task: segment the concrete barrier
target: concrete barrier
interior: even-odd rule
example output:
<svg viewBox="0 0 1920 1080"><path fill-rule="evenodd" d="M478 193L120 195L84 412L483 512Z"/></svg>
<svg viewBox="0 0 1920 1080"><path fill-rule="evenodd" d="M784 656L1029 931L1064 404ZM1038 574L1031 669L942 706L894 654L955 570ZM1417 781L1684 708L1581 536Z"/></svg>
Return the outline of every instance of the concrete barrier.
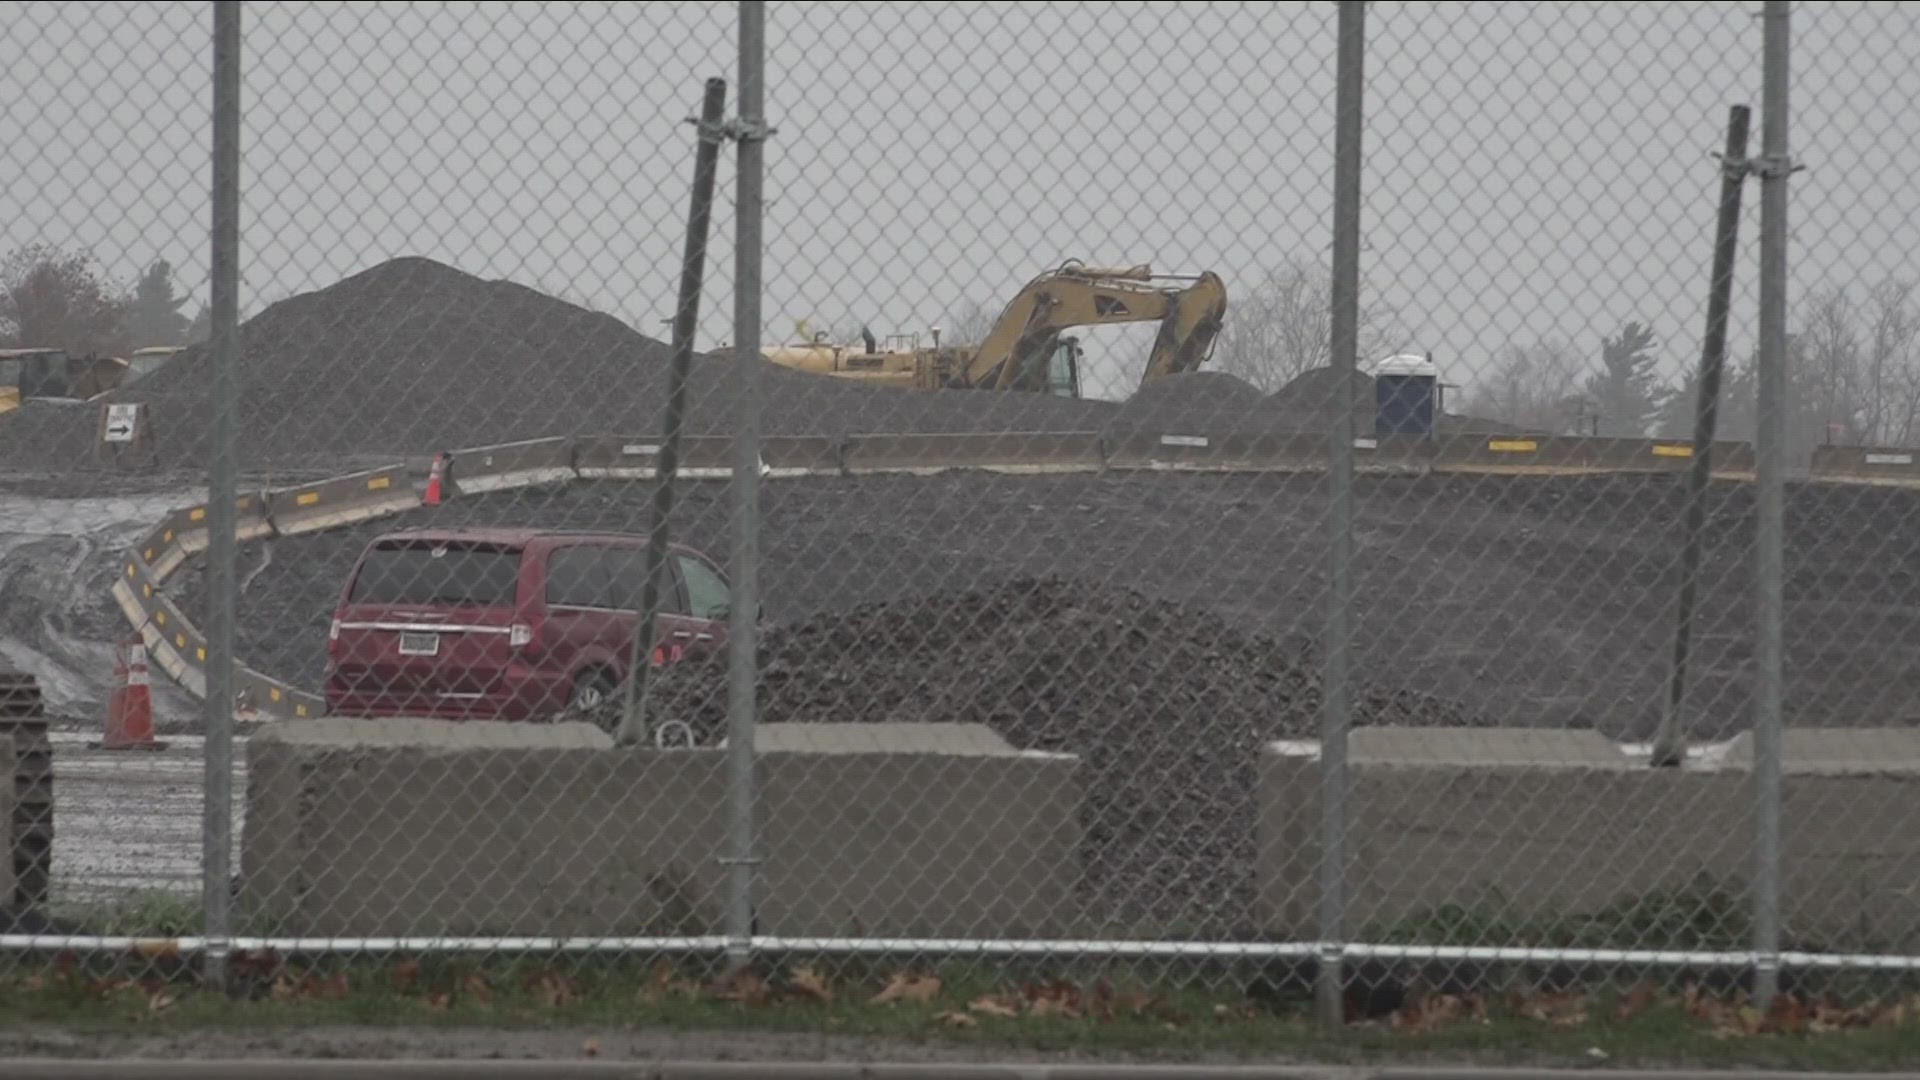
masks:
<svg viewBox="0 0 1920 1080"><path fill-rule="evenodd" d="M1874 485L1897 486L1920 486L1920 451L1899 448L1819 446L1813 449L1809 465L1809 475L1813 478Z"/></svg>
<svg viewBox="0 0 1920 1080"><path fill-rule="evenodd" d="M1730 888L1738 905L1752 866L1751 777L1734 751L1713 755L1714 764L1682 770L1651 769L1592 732L1360 729L1350 745L1349 926L1364 940L1394 923L1455 904L1477 917L1520 923L1586 915L1660 891L1690 886L1704 874ZM1836 948L1910 949L1920 944L1920 831L1913 828L1920 799L1920 739L1915 733L1802 731L1783 753L1783 908L1793 940ZM1312 935L1319 839L1319 765L1309 747L1267 746L1259 759L1256 876L1262 921L1274 933Z"/></svg>
<svg viewBox="0 0 1920 1080"><path fill-rule="evenodd" d="M189 557L204 551L209 547L208 508L203 504L177 510L168 516L167 525L175 534L174 543L184 557ZM236 540L245 542L271 537L275 529L266 512L265 498L257 493L237 497L235 503Z"/></svg>
<svg viewBox="0 0 1920 1080"><path fill-rule="evenodd" d="M556 437L457 450L450 453L447 479L455 494L473 494L571 481L575 476L573 461L573 440L568 437Z"/></svg>
<svg viewBox="0 0 1920 1080"><path fill-rule="evenodd" d="M1328 436L1317 434L1203 434L1169 432L1128 435L1112 441L1109 447L1108 467L1126 470L1317 472L1325 470L1328 457ZM1362 453L1371 448L1372 439L1357 441Z"/></svg>
<svg viewBox="0 0 1920 1080"><path fill-rule="evenodd" d="M594 436L576 440L573 468L580 477L595 479L653 479L662 442L657 436ZM689 479L723 479L732 477L733 440L728 437L701 436L681 438L677 466L677 476ZM769 471L762 454L762 475Z"/></svg>
<svg viewBox="0 0 1920 1080"><path fill-rule="evenodd" d="M294 535L333 528L389 515L419 505L419 495L402 465L393 465L312 484L273 491L268 498L268 513L279 535Z"/></svg>
<svg viewBox="0 0 1920 1080"><path fill-rule="evenodd" d="M157 579L163 581L174 573L185 562L187 555L176 542L178 535L171 513L152 529L142 540L136 548L142 559L152 570Z"/></svg>
<svg viewBox="0 0 1920 1080"><path fill-rule="evenodd" d="M782 477L842 475L845 470L842 439L830 437L771 436L761 440L761 453L769 476Z"/></svg>
<svg viewBox="0 0 1920 1080"><path fill-rule="evenodd" d="M1438 442L1432 454L1432 468L1435 472L1564 475L1602 473L1644 473L1685 472L1694 453L1691 440L1651 439L1616 439L1536 435L1497 435L1489 436L1458 436ZM1714 469L1716 475L1740 476L1751 474L1754 464L1751 444L1735 442L1715 442Z"/></svg>
<svg viewBox="0 0 1920 1080"><path fill-rule="evenodd" d="M299 690L286 683L241 664L236 664L234 672L235 719L258 721L306 719L318 719L326 714L324 699L317 695Z"/></svg>
<svg viewBox="0 0 1920 1080"><path fill-rule="evenodd" d="M1097 433L1066 433L989 432L936 434L874 433L850 435L843 442L843 462L849 474L902 473L926 475L954 469L966 469L1018 474L1097 472L1103 469L1105 460L1101 438Z"/></svg>
<svg viewBox="0 0 1920 1080"><path fill-rule="evenodd" d="M726 756L723 750L612 749L605 735L590 726L333 719L273 725L247 742L249 780L242 852L242 906L277 931L301 934L496 934L586 935L719 932L724 898ZM800 725L767 725L755 768L763 851L756 919L761 933L788 935L893 935L1046 934L1072 916L1079 795L1076 758L1022 753L945 733L871 725L861 741L808 740Z"/></svg>
<svg viewBox="0 0 1920 1080"><path fill-rule="evenodd" d="M0 725L0 733L8 736L0 739L0 781L0 821L0 828L4 828L5 840L4 855L0 855L0 929L9 921L6 917L15 906L23 906L18 883L16 864L23 861L17 846L19 839L15 834L14 822L18 800L16 789L17 785L16 752L10 728Z"/></svg>

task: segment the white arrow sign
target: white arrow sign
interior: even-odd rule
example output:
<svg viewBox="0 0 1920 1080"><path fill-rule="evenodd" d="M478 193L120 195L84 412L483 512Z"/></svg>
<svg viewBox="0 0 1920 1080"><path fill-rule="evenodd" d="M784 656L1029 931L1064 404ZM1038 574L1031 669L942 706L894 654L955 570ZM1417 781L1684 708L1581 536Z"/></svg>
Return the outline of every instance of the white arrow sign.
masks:
<svg viewBox="0 0 1920 1080"><path fill-rule="evenodd" d="M111 443L132 443L138 420L138 405L129 403L108 405L104 434L105 441Z"/></svg>

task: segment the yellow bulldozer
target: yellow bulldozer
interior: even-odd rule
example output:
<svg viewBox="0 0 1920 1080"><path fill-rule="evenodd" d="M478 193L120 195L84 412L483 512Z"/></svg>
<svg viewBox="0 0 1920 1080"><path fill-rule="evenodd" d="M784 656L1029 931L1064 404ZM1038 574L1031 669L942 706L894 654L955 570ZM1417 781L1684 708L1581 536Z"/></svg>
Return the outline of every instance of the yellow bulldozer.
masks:
<svg viewBox="0 0 1920 1080"><path fill-rule="evenodd" d="M1006 306L980 344L941 346L939 328L933 328L926 348L915 334L891 336L883 343L866 330L859 345L831 344L823 333L798 343L762 348L763 355L772 362L795 370L880 385L931 389L982 389L1036 392L1080 398L1082 352L1078 339L1063 332L1076 327L1159 321L1160 325L1141 384L1202 366L1225 319L1226 292L1223 280L1211 271L1193 275L1155 275L1148 264L1126 267L1093 267L1072 259L1030 281Z"/></svg>

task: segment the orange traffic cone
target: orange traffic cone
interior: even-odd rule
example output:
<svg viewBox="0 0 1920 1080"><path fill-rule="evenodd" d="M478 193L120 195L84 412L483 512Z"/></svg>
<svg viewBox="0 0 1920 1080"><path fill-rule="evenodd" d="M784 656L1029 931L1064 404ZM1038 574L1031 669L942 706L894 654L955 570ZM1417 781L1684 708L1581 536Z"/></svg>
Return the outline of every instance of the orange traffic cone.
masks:
<svg viewBox="0 0 1920 1080"><path fill-rule="evenodd" d="M445 452L436 452L433 459L423 501L425 506L439 506L443 502L447 459Z"/></svg>
<svg viewBox="0 0 1920 1080"><path fill-rule="evenodd" d="M155 750L164 749L165 745L154 738L150 681L146 651L143 643L136 640L116 645L115 686L111 694L104 739L95 746L110 750L136 749Z"/></svg>

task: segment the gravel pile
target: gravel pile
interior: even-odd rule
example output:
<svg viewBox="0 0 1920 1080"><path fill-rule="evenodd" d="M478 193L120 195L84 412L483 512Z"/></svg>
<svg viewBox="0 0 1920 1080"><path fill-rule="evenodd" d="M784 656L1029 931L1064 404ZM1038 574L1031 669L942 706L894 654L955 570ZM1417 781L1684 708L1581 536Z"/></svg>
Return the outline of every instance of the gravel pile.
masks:
<svg viewBox="0 0 1920 1080"><path fill-rule="evenodd" d="M242 326L240 442L245 466L312 464L316 455L421 454L440 449L561 434L651 434L660 427L670 371L670 347L613 319L507 281L488 281L427 259L401 257L327 287L277 303ZM1118 407L1109 403L1065 401L1034 395L876 389L765 366L761 369L770 434L827 435L863 431L1051 431L1096 429ZM108 399L146 402L166 465L204 461L211 421L210 353L199 347L178 355L167 367ZM91 459L96 413L85 407L28 409L0 424L0 454L24 467L71 468ZM689 432L724 433L731 423L730 357L697 355L691 370Z"/></svg>
<svg viewBox="0 0 1920 1080"><path fill-rule="evenodd" d="M1309 737L1317 730L1321 688L1309 647L1236 631L1217 618L1128 590L1053 576L859 607L768 631L760 694L764 722L952 722L988 724L1016 747L1077 753L1084 762L1084 885L1094 913L1132 923L1183 924L1211 932L1245 931L1252 886L1255 763L1260 744L1277 737ZM725 731L726 711L720 665L688 664L665 669L653 692L655 719L685 719L709 741ZM1455 706L1409 692L1362 691L1356 716L1362 724L1457 725L1474 722Z"/></svg>

